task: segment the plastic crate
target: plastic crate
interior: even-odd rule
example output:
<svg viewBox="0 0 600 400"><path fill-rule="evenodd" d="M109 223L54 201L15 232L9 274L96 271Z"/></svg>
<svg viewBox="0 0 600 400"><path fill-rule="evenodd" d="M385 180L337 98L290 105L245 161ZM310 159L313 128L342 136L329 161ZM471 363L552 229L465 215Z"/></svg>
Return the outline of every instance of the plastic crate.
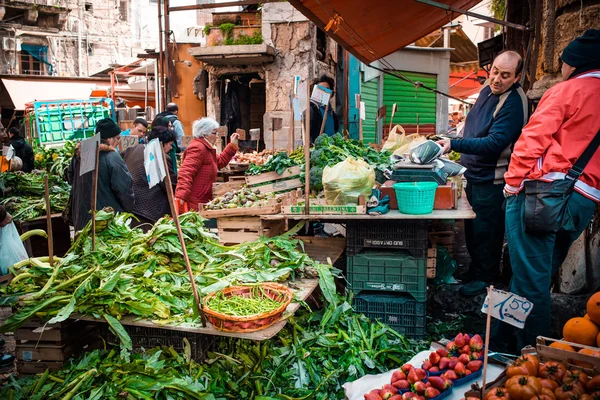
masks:
<svg viewBox="0 0 600 400"><path fill-rule="evenodd" d="M347 245L346 249L347 255L357 255L366 248L387 249L396 249L409 251L414 257L421 258L427 258L427 248L428 220L396 220L392 222L388 221L362 221L354 221L348 220L346 227L346 233Z"/></svg>
<svg viewBox="0 0 600 400"><path fill-rule="evenodd" d="M409 293L416 300L422 302L427 301L427 258L420 259L413 257L407 251L375 251L369 250L354 256L348 256L347 261L347 274L348 288L356 293L365 290L389 291Z"/></svg>
<svg viewBox="0 0 600 400"><path fill-rule="evenodd" d="M372 320L379 320L393 328L397 332L413 339L425 339L426 335L426 302L419 302L406 296L390 293L382 293L364 292L353 299L353 307L355 311L362 313Z"/></svg>

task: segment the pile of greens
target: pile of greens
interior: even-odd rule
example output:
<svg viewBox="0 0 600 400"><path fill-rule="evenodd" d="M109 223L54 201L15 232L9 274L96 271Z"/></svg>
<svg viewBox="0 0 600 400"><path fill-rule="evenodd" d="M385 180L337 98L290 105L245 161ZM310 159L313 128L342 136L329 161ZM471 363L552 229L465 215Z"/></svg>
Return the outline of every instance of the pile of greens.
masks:
<svg viewBox="0 0 600 400"><path fill-rule="evenodd" d="M111 211L98 211L97 216L96 251L91 250L91 221L83 230L66 256L52 267L41 260L29 259L8 268L16 276L9 285L1 289L0 305L16 306L17 310L0 328L0 332L11 332L33 316L48 317L51 323L63 322L74 312L105 319L127 350L131 350L131 340L118 320L127 314L150 320L158 324L185 325L199 325L199 319L175 226L171 220L163 217L147 234L129 227L130 214L116 214ZM335 291L331 266L315 262L297 248L299 241L289 239L299 228L278 237L261 239L229 247L221 245L213 234L203 228L203 219L195 211L182 215L180 219L196 284L203 294L211 293L237 283L251 283L319 276L321 288L327 300L334 301Z"/></svg>
<svg viewBox="0 0 600 400"><path fill-rule="evenodd" d="M9 172L0 174L0 191L1 197L0 204L6 207L7 211L18 221L25 221L37 218L46 215L45 207L44 180L45 172L39 171L35 171L31 173L15 172ZM70 185L58 176L49 174L49 188L51 211L54 213L59 213L63 211L68 201L70 189Z"/></svg>
<svg viewBox="0 0 600 400"><path fill-rule="evenodd" d="M273 339L260 342L230 338L219 338L212 352L208 352L208 359L200 364L190 360L188 355L180 356L169 348L154 349L143 355L135 355L119 358L115 351L93 351L78 362L71 362L57 374L45 374L37 378L10 382L0 393L4 398L25 399L58 398L71 390L74 399L124 398L163 399L193 398L198 399L252 399L256 400L295 399L344 399L343 384L369 374L376 374L400 367L417 353L427 348L426 343L410 341L380 322L373 323L363 315L353 313L351 306L343 300L317 312L300 311L298 317L291 318L285 328ZM189 391L195 391L195 398Z"/></svg>
<svg viewBox="0 0 600 400"><path fill-rule="evenodd" d="M65 141L63 148L53 148L42 146L35 146L34 149L35 156L34 157L34 164L36 169L47 171L60 177L66 180L66 173L69 165L74 155L77 142L75 141Z"/></svg>
<svg viewBox="0 0 600 400"><path fill-rule="evenodd" d="M271 157L269 160L262 165L251 164L247 171L246 170L246 175L258 175L265 172L269 172L274 171L281 175L288 168L299 165L290 159L286 152L279 152Z"/></svg>

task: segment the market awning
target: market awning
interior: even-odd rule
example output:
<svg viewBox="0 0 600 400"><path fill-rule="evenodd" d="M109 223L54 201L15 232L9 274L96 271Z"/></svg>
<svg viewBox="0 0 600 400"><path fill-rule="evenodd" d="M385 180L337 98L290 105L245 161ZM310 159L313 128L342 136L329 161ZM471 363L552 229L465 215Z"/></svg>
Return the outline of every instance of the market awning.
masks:
<svg viewBox="0 0 600 400"><path fill-rule="evenodd" d="M327 30L329 35L356 57L367 64L386 56L410 44L452 21L457 15L441 9L411 0L381 0L375 1L353 0L288 0L292 5L321 28ZM469 9L482 0L440 0L440 2L461 9Z"/></svg>
<svg viewBox="0 0 600 400"><path fill-rule="evenodd" d="M111 86L104 80L85 80L81 81L72 79L65 79L49 77L45 79L27 78L0 78L0 106L17 110L25 110L25 104L35 101L46 101L76 99L88 99L95 88L99 86Z"/></svg>
<svg viewBox="0 0 600 400"><path fill-rule="evenodd" d="M478 65L477 68L470 70L451 72L449 78L449 94L458 98L465 99L478 92L483 88L483 83L487 78L487 73L483 70L478 68Z"/></svg>

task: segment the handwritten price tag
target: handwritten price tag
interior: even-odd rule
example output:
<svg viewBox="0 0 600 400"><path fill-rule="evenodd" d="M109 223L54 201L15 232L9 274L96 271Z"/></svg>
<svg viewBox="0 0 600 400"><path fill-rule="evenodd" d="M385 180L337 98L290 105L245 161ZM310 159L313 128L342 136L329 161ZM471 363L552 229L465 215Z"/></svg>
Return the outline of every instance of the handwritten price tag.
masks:
<svg viewBox="0 0 600 400"><path fill-rule="evenodd" d="M492 309L491 313L492 317L514 326L518 328L523 329L525 322L533 307L533 304L525 298L512 293L496 289L493 289L491 303L489 300L489 294L486 298L482 307L481 312L487 315L488 311L488 304L491 304Z"/></svg>

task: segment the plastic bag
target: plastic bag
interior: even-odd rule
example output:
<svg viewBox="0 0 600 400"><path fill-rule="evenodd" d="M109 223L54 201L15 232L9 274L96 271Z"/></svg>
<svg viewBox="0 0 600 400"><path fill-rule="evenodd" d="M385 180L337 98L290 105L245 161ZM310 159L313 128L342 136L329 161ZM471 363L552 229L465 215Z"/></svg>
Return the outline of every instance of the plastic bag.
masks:
<svg viewBox="0 0 600 400"><path fill-rule="evenodd" d="M358 204L358 198L360 195L369 196L374 185L375 181L375 173L374 168L362 160L357 160L353 158L349 158L331 167L324 167L322 179L326 200L329 205L335 205Z"/></svg>
<svg viewBox="0 0 600 400"><path fill-rule="evenodd" d="M415 146L426 141L427 141L426 137L422 135L418 134L405 135L404 142L392 153L395 155L404 156L409 153L410 149Z"/></svg>
<svg viewBox="0 0 600 400"><path fill-rule="evenodd" d="M388 138L382 148L382 152L384 150L394 151L405 143L405 131L401 125L397 125L393 127L388 136ZM397 132L400 130L401 134Z"/></svg>
<svg viewBox="0 0 600 400"><path fill-rule="evenodd" d="M426 141L417 145L411 147L409 155L411 162L418 164L429 164L442 155L442 147L437 143L431 140L426 140Z"/></svg>
<svg viewBox="0 0 600 400"><path fill-rule="evenodd" d="M0 229L0 274L4 275L8 273L8 267L9 267L29 257L21 240L15 225L11 221L11 223L1 228Z"/></svg>

